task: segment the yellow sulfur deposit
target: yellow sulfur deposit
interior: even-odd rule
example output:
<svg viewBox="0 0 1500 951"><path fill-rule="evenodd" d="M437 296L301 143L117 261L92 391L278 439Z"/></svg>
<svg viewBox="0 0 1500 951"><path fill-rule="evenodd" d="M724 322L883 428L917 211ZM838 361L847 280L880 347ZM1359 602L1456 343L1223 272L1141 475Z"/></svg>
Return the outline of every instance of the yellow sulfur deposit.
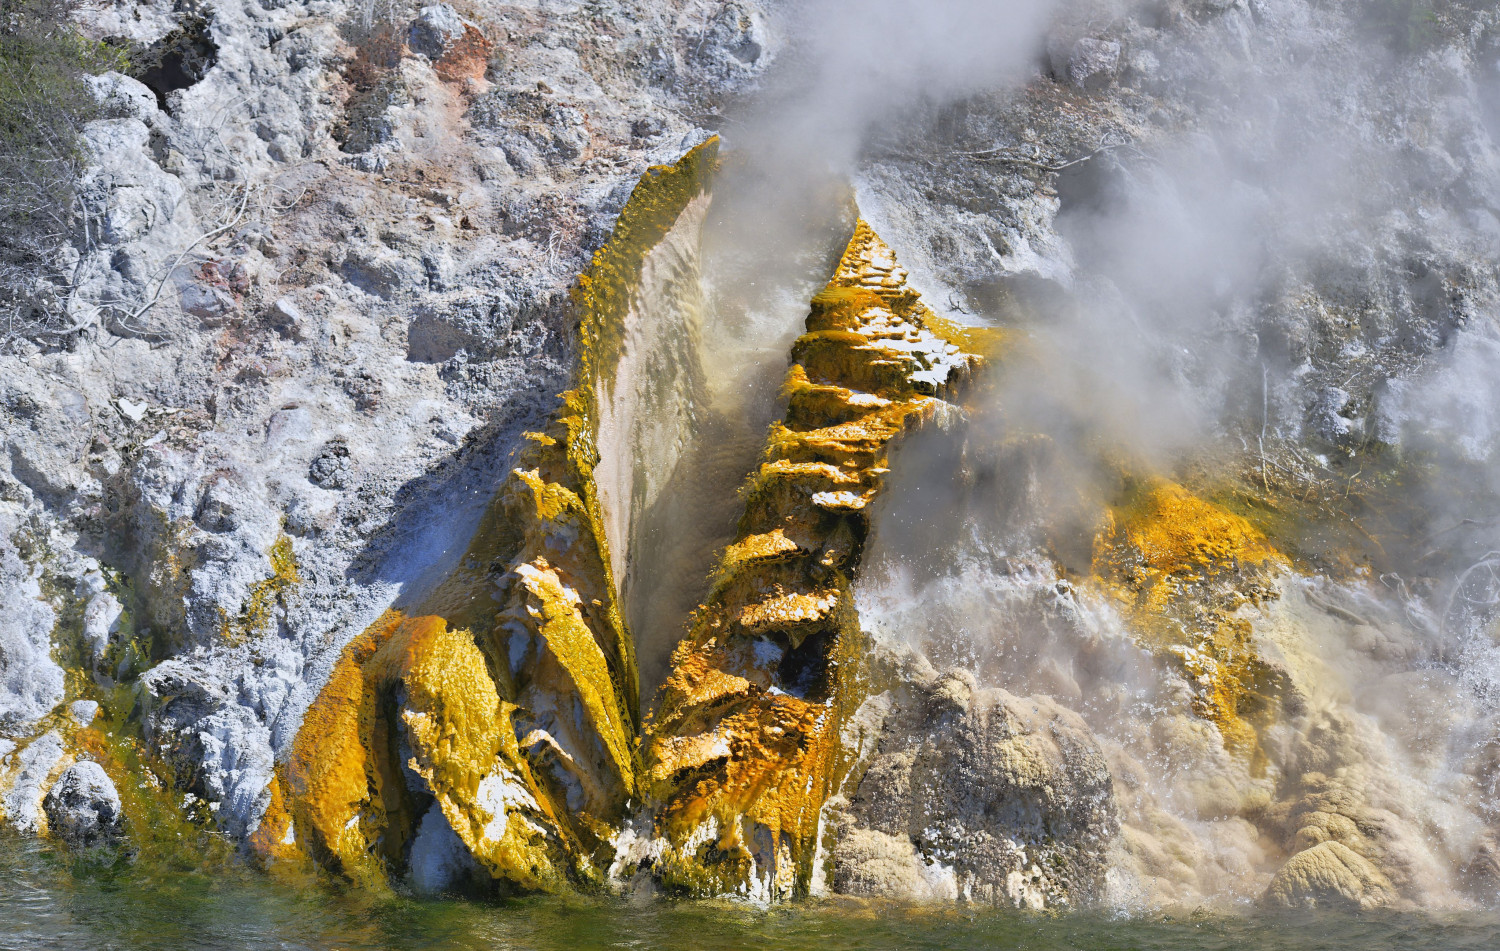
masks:
<svg viewBox="0 0 1500 951"><path fill-rule="evenodd" d="M1264 763L1258 733L1268 722L1279 701L1285 675L1260 659L1252 643L1249 622L1234 615L1244 605L1276 597L1272 574L1289 566L1287 560L1248 521L1165 480L1152 480L1127 490L1127 500L1110 512L1094 543L1093 572L1098 582L1122 608L1146 647L1176 659L1195 687L1194 711L1219 726L1227 748L1248 758L1257 772Z"/></svg>
<svg viewBox="0 0 1500 951"><path fill-rule="evenodd" d="M275 608L292 587L301 583L291 539L283 533L272 546L269 555L272 572L270 576L253 586L239 617L225 621L224 637L235 643L265 633L272 621Z"/></svg>
<svg viewBox="0 0 1500 951"><path fill-rule="evenodd" d="M399 868L417 820L434 800L454 831L495 878L528 889L557 887L563 876L564 850L546 810L534 797L509 795L507 786L528 787L528 766L517 748L508 705L500 701L483 656L466 630L450 630L440 617L405 618L391 611L343 652L328 684L307 714L284 773L285 790L273 791L273 798L290 797L292 806L270 812L271 825L254 844L271 855L290 842L299 842L315 860L356 880L376 882Z"/></svg>
<svg viewBox="0 0 1500 951"><path fill-rule="evenodd" d="M816 296L784 387L786 417L772 428L763 464L746 485L746 510L715 574L714 586L677 651L648 740L649 795L668 848L656 871L668 886L694 893L739 892L778 898L807 891L813 876L822 807L846 770L839 739L841 724L861 699L859 630L850 602L850 584L868 528L866 508L881 489L893 439L935 417L982 360L926 326L931 317L888 248L861 220L829 286Z"/></svg>

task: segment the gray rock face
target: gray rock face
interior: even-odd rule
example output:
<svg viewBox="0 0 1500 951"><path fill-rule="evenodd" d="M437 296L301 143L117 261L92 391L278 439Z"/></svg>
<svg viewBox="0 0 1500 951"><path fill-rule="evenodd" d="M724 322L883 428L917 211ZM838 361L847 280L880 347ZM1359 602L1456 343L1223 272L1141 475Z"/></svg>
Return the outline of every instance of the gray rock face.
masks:
<svg viewBox="0 0 1500 951"><path fill-rule="evenodd" d="M0 603L5 607L0 613L0 731L13 734L22 731L46 714L62 700L64 695L64 671L52 658L51 634L56 617L53 609L41 597L38 572L21 561L4 524L0 521Z"/></svg>
<svg viewBox="0 0 1500 951"><path fill-rule="evenodd" d="M924 678L918 667L915 687L906 695L875 702L886 707L871 760L840 815L833 886L840 893L905 898L959 898L1031 908L1088 903L1102 893L1107 850L1117 826L1109 769L1096 741L1080 717L1046 697L1020 698L997 688L982 688L966 670Z"/></svg>
<svg viewBox="0 0 1500 951"><path fill-rule="evenodd" d="M87 847L103 843L117 836L120 832L122 815L120 798L113 782L98 763L90 761L80 761L68 767L46 794L43 803L50 833L73 847Z"/></svg>
<svg viewBox="0 0 1500 951"><path fill-rule="evenodd" d="M423 7L407 31L407 45L414 52L425 56L432 60L440 59L454 42L465 35L465 23L449 4L435 4Z"/></svg>

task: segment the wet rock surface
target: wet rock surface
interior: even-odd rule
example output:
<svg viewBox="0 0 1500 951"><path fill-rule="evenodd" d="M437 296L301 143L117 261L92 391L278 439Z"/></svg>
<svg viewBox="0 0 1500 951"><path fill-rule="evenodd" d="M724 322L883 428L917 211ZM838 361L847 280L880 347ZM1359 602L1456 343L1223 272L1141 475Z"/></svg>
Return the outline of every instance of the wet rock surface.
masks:
<svg viewBox="0 0 1500 951"><path fill-rule="evenodd" d="M89 847L107 842L120 835L122 815L120 798L113 782L99 764L89 761L80 761L68 767L48 791L41 804L47 818L49 834L75 847Z"/></svg>
<svg viewBox="0 0 1500 951"><path fill-rule="evenodd" d="M973 674L960 669L940 676L929 669L905 672L912 685L872 701L865 715L871 719L868 758L846 801L834 807L839 837L833 853L833 888L841 893L913 900L947 898L1033 908L1092 904L1103 894L1107 848L1119 828L1109 767L1089 727L1079 716L1047 697L1018 697L1000 689L980 687Z"/></svg>

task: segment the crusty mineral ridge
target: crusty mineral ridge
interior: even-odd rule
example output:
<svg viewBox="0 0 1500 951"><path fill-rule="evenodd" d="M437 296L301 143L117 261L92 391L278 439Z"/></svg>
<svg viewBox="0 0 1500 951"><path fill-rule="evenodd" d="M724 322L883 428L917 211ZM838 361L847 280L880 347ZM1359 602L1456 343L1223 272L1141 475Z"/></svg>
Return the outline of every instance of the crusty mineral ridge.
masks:
<svg viewBox="0 0 1500 951"><path fill-rule="evenodd" d="M259 853L272 857L300 851L325 868L357 880L379 882L408 868L419 888L447 887L418 856L435 856L456 838L469 857L457 863L479 881L521 890L554 890L570 882L597 882L612 856L611 840L637 790L638 689L632 642L623 622L594 469L598 465L598 407L612 380L645 259L704 192L716 160L717 140L709 140L673 166L654 168L644 177L574 292L580 343L575 382L545 432L533 432L454 575L379 621L345 649L323 691L307 713L289 761L279 770L267 816L252 841Z"/></svg>
<svg viewBox="0 0 1500 951"><path fill-rule="evenodd" d="M1194 689L1193 711L1218 726L1227 750L1248 760L1253 775L1263 775L1265 760L1260 733L1295 693L1284 671L1264 659L1252 642L1250 622L1236 613L1243 606L1276 598L1275 575L1290 564L1249 521L1173 483L1153 478L1127 488L1125 501L1108 514L1094 545L1093 570L1097 580L1121 608L1143 646L1178 663Z"/></svg>
<svg viewBox="0 0 1500 951"><path fill-rule="evenodd" d="M1046 696L1019 697L1000 688L983 686L971 672L957 668L940 675L921 656L896 656L899 668L883 679L895 687L870 698L858 714L852 732L864 736L871 752L828 811L838 836L833 848L833 886L838 893L905 900L967 900L1038 909L1092 901L1103 893L1108 847L1119 827L1109 767L1096 739L1080 716Z"/></svg>
<svg viewBox="0 0 1500 951"><path fill-rule="evenodd" d="M967 379L981 359L932 331L936 321L907 282L889 247L861 220L830 284L814 298L805 334L795 343L784 389L788 402L784 420L773 425L763 463L745 488L746 506L734 541L723 554L710 595L695 615L688 636L677 648L647 744L648 791L666 847L656 871L666 886L698 894L738 892L772 900L807 891L815 875L823 806L849 767L840 742L840 726L861 700L861 639L849 591L868 529L867 509L882 487L892 441L908 429L938 419L953 407L944 399Z"/></svg>

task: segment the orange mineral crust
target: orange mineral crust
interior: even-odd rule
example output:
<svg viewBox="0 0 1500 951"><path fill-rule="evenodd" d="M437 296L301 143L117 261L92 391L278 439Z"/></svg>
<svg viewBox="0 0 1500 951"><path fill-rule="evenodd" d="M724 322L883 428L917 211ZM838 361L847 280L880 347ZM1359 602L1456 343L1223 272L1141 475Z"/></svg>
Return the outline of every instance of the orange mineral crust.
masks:
<svg viewBox="0 0 1500 951"><path fill-rule="evenodd" d="M815 297L784 385L786 416L772 428L762 465L748 483L737 535L720 560L713 587L676 652L647 741L648 792L667 848L656 869L667 886L697 894L732 892L777 899L808 891L815 875L823 805L848 768L839 738L843 721L862 699L860 634L849 593L869 526L866 508L881 491L893 444L901 434L955 409L948 401L983 361L927 326L931 317L889 249L862 220L828 286Z"/></svg>

